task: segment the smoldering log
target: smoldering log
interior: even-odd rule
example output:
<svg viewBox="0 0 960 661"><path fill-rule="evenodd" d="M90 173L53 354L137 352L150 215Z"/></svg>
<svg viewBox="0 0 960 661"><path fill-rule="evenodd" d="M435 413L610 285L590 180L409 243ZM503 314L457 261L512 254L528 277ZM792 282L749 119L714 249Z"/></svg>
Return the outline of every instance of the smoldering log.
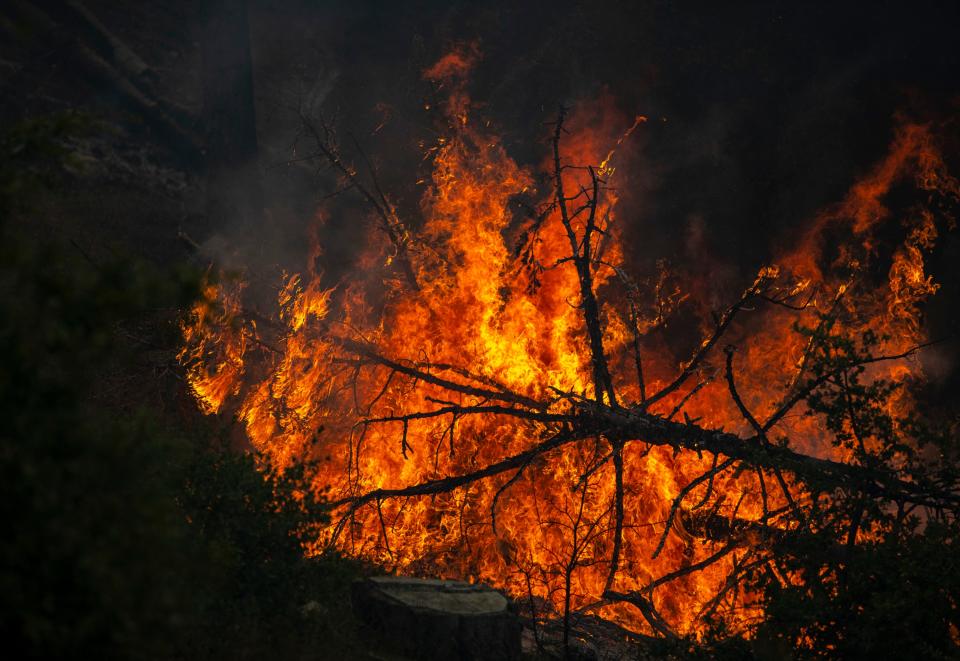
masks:
<svg viewBox="0 0 960 661"><path fill-rule="evenodd" d="M511 612L508 601L503 595L487 586L456 581L394 577L374 577L355 581L352 587L353 606L358 615L377 635L382 646L413 658L426 660L461 659L477 661L519 659L521 626L518 617Z"/></svg>

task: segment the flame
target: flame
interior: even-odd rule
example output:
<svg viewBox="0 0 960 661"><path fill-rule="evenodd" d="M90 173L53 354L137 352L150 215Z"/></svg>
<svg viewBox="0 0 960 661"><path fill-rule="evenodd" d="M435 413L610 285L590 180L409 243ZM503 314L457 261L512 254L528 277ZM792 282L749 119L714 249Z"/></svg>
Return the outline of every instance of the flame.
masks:
<svg viewBox="0 0 960 661"><path fill-rule="evenodd" d="M372 292L369 277L346 282L337 294L320 286L316 241L306 271L286 277L272 327L241 322L241 283L210 285L184 326L188 379L202 409L210 414L226 410L229 399L252 444L277 468L302 459L317 459L312 480L333 499L468 473L527 449L537 442L540 426L495 413L399 420L402 413L488 404L481 395L448 401L449 393L434 383L413 381L382 365L365 364L341 350L337 338L361 339L392 360L462 384L503 386L522 396L548 402L556 392L589 394L593 386L576 271L569 262L570 242L536 170L516 164L493 131L472 121L464 80L479 54L475 45L460 46L425 72L424 77L447 89L450 133L428 150L434 167L422 200L424 224L410 240L420 291L391 286ZM604 590L612 545L613 469L600 442L591 439L537 459L521 472L478 481L453 492L411 499L383 499L356 511L335 541L342 550L401 571L481 580L561 608L566 598L573 609L600 607L602 614L636 630L651 630L630 606L597 604ZM882 283L862 277L878 255L879 232L891 215L883 201L892 187L909 182L921 190L957 196L960 192L937 153L929 126L908 125L900 130L888 156L837 205L818 216L759 278L780 283L785 298L809 300L803 311L775 307L738 322L727 341L738 345L739 386L744 402L758 418L769 415L803 372L810 341L791 330L798 319L815 326L816 314L839 308L846 311L834 332L877 332L883 352L897 353L922 340L921 306L939 287L925 271L924 257L938 237L934 215L920 210L905 222L905 236ZM637 402L643 396L630 368L631 315L644 339L645 372L651 389L671 381L680 364L656 332L676 308L708 299L709 285L661 266L653 284L642 286L628 277L618 226L616 191L611 186L598 205L595 286L598 295L632 301L632 314L611 303L602 308L603 339L620 397ZM684 513L659 554L656 550L675 495L714 462L713 456L635 442L624 447L625 533L616 589L638 591L658 576L699 562L717 549L689 531L694 513ZM626 139L645 119L622 117L608 97L573 108L561 147L564 164L598 164L597 175L621 188L629 183L614 165ZM654 607L680 631L692 631L738 555L734 553L701 572L693 572L650 593ZM704 427L749 433L717 371L704 370L696 394L685 388L658 404L657 412L666 416L679 404ZM722 496L712 514L725 519L759 520L763 509L755 476L721 474L710 487ZM843 458L816 417L797 415L783 422L806 452ZM393 249L373 237L362 262L364 271L381 273ZM878 375L902 382L921 376L918 363L876 367ZM563 172L565 188L574 192L592 184L588 170L571 168ZM523 218L514 202L520 193L541 201L540 212ZM733 618L745 623L758 615L743 595ZM842 237L839 251L827 252L824 236ZM706 336L713 321L706 307L700 309ZM891 399L891 408L911 405L906 394ZM785 504L771 485L770 508ZM317 541L317 550L332 539L332 529Z"/></svg>
<svg viewBox="0 0 960 661"><path fill-rule="evenodd" d="M237 393L245 370L244 359L247 352L249 335L243 329L240 320L242 286L222 287L209 282L204 288L199 302L194 307L188 322L182 325L184 345L178 355L178 360L187 365L187 377L193 392L202 410L208 414L220 412L228 397Z"/></svg>

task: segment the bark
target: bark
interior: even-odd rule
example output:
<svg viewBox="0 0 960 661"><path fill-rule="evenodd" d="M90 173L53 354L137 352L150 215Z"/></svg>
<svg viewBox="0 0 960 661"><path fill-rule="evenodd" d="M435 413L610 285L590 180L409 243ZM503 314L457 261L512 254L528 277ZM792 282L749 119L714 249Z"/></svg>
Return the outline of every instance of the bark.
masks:
<svg viewBox="0 0 960 661"><path fill-rule="evenodd" d="M401 364L380 355L373 348L344 340L344 347L368 361L382 365L413 378L462 394L487 397L517 404L517 408L502 407L492 410L487 407L447 407L440 411L411 413L406 416L392 416L391 421L446 415L503 415L540 422L550 427L542 441L523 452L510 456L471 473L431 480L398 489L380 489L332 503L335 507L349 505L350 512L377 499L428 495L452 491L478 480L521 468L536 458L569 444L601 436L616 445L639 441L648 444L709 453L729 458L719 468L726 469L736 460L749 466L788 472L823 489L844 489L886 501L915 503L941 509L960 510L960 496L952 491L930 487L903 479L890 470L843 463L795 452L788 447L771 444L759 436L742 437L728 432L703 428L692 422L676 422L647 411L643 404L629 408L615 407L584 399L573 400L574 409L569 413L546 413L548 403L540 402L531 407L528 399L507 391L489 390L440 378L424 370ZM368 423L381 422L372 418Z"/></svg>

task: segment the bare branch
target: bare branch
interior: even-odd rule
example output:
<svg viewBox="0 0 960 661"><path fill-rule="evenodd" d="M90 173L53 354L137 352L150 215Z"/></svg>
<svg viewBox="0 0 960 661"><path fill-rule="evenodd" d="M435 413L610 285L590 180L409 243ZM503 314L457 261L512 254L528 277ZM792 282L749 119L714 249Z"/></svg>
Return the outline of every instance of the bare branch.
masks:
<svg viewBox="0 0 960 661"><path fill-rule="evenodd" d="M493 498L491 504L491 524L494 534L497 535L496 512L498 502L503 493L520 479L529 462L526 462L519 467L515 474L498 489Z"/></svg>
<svg viewBox="0 0 960 661"><path fill-rule="evenodd" d="M595 228L596 212L599 201L599 193L600 181L592 167L588 169L591 177L592 192L587 193L589 213L582 243L578 240L567 205L568 200L564 193L563 170L560 153L560 143L566 111L561 107L555 127L553 139L555 196L562 223L568 238L580 285L581 303L590 346L596 400L602 403L605 395L611 406L617 406L617 401L603 346L602 331L600 323L600 306L593 291L591 255L591 236Z"/></svg>
<svg viewBox="0 0 960 661"><path fill-rule="evenodd" d="M674 392L691 376L695 373L700 364L720 338L722 337L737 314L748 302L763 290L770 280L768 275L761 273L750 287L746 290L738 301L721 315L711 336L703 342L697 352L685 366L676 379L649 398L646 402L646 409Z"/></svg>
<svg viewBox="0 0 960 661"><path fill-rule="evenodd" d="M545 423L552 423L569 422L573 418L568 415L546 413L496 405L464 406L455 405L429 411L421 411L399 415L395 415L364 419L363 423L368 424L390 422L406 422L452 415L456 416L488 414L497 415L509 415L515 418L532 420Z"/></svg>
<svg viewBox="0 0 960 661"><path fill-rule="evenodd" d="M717 551L701 561L686 566L680 569L665 575L653 581L639 591L628 593L628 595L641 595L645 593L652 596L652 593L655 588L683 577L700 571L714 564L736 549L738 545L732 544L727 544Z"/></svg>
<svg viewBox="0 0 960 661"><path fill-rule="evenodd" d="M300 118L302 124L313 139L318 152L349 182L350 186L359 192L375 211L381 222L381 228L387 235L396 252L398 262L410 288L417 292L421 289L409 255L407 234L395 211L381 191L372 169L369 165L374 184L380 199L367 189L359 178L355 169L345 163L338 151L331 143L330 138L332 131L321 119L321 127L326 135L321 135L320 131L309 117L301 113Z"/></svg>
<svg viewBox="0 0 960 661"><path fill-rule="evenodd" d="M547 405L534 399L504 390L491 390L472 386L441 378L420 369L399 363L382 355L371 345L362 343L340 337L338 341L344 348L372 361L388 367L394 371L451 391L474 396L518 404L537 410L547 410Z"/></svg>
<svg viewBox="0 0 960 661"><path fill-rule="evenodd" d="M711 469L689 483L683 488L674 500L666 522L664 531L661 536L652 556L652 558L656 558L663 549L668 536L680 506L684 498L695 488L704 481L708 479L712 480L714 476L727 468L734 463L735 458L729 458L718 465L714 465Z"/></svg>
<svg viewBox="0 0 960 661"><path fill-rule="evenodd" d="M620 443L614 446L612 453L615 474L614 513L615 518L614 545L609 569L604 590L609 590L612 586L619 567L622 544L624 519L624 469L622 452L624 444Z"/></svg>
<svg viewBox="0 0 960 661"><path fill-rule="evenodd" d="M664 637L672 639L680 638L658 612L650 601L636 592L622 593L609 590L604 592L603 596L607 599L629 603L637 607L638 609L654 631Z"/></svg>

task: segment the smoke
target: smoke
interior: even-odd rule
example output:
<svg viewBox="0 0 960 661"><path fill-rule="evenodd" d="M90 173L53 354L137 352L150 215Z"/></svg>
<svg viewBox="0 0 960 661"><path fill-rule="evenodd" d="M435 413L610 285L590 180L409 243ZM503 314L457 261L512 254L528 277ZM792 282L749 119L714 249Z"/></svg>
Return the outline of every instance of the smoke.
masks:
<svg viewBox="0 0 960 661"><path fill-rule="evenodd" d="M851 183L881 157L892 139L896 111L923 120L960 92L954 80L958 59L951 30L959 10L940 2L904 14L892 5L877 3L866 16L860 8L811 3L795 6L764 3L732 7L709 2L683 10L668 2L515 2L319 3L297 0L280 5L255 1L250 8L261 167L269 213L260 230L223 226L204 245L209 252L229 262L233 245L246 245L259 257L257 267L266 272L303 271L309 256L305 236L322 206L326 219L320 231L326 287L338 285L358 270L357 260L374 228L369 207L355 191L338 192L344 183L322 163L306 160L299 115L324 113L335 124L343 153L369 184L373 173L404 224L416 232L431 150L449 129L443 104L450 91L422 74L457 44L469 44L470 84L471 117L492 123L512 158L528 168L542 165L551 122L560 106L607 97L622 117L648 116L617 155L618 217L629 264L640 276L654 272L660 259L685 266L710 285L708 307L721 306L724 292L735 292L778 252L817 211L841 199ZM940 260L933 276L940 282L957 280L956 261Z"/></svg>

